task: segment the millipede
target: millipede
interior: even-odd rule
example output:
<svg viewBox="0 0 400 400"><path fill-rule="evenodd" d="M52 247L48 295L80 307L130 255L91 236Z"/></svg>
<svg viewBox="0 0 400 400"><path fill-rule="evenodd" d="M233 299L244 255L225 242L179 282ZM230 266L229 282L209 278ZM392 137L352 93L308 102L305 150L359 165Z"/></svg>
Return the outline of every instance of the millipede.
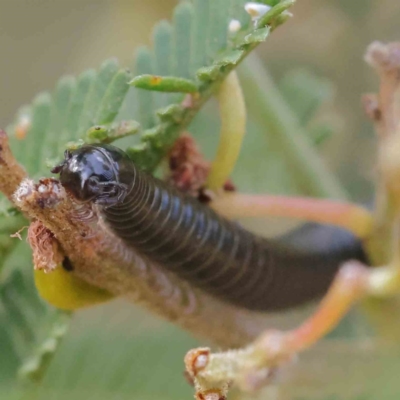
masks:
<svg viewBox="0 0 400 400"><path fill-rule="evenodd" d="M157 264L206 292L224 301L246 309L258 311L276 311L295 307L319 298L326 292L341 264L351 258L366 262L366 257L361 242L350 233L341 228L316 224L307 224L279 238L268 239L249 232L238 223L224 218L207 206L138 168L125 152L111 145L98 144L83 146L77 150L65 152L65 159L51 171L60 174L60 183L78 202L91 202L97 205L106 224L113 232L142 257Z"/></svg>

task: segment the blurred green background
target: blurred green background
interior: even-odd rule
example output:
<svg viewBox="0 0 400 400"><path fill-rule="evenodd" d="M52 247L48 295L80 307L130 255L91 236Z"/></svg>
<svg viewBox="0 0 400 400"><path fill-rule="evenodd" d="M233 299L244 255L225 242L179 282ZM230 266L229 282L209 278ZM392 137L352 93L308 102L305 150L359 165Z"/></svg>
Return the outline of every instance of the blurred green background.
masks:
<svg viewBox="0 0 400 400"><path fill-rule="evenodd" d="M306 70L331 83L335 93L333 100L328 102L321 114L334 129L333 137L323 143L321 150L326 160L355 198L364 200L369 198L374 174L374 138L371 126L364 116L360 104L360 94L377 89L376 77L362 59L366 47L372 40L391 41L400 39L400 2L393 0L299 0L292 10L295 17L272 35L266 44L262 45L259 54L277 83L291 72L299 69ZM154 23L163 18L170 19L176 0L0 0L0 43L1 53L0 74L0 126L8 126L20 106L29 102L40 91L52 88L62 74L77 74L87 68L99 65L105 59L116 55L123 64L129 65L136 46L150 43L150 34ZM76 313L71 329L56 355L38 395L42 399L164 399L191 398L192 390L183 377L183 355L197 343L185 333L118 299L107 305ZM362 363L375 363L387 369L388 375L379 377L377 388L387 387L387 398L397 398L396 389L391 390L399 365L395 363L398 354L391 353L391 364L383 354L360 360L351 368L353 357L345 350L336 350L341 364L349 367L339 372L349 377ZM363 382L363 378L355 375L354 382ZM319 376L310 386L324 380ZM11 393L4 389L0 397ZM327 368L324 379L331 374Z"/></svg>

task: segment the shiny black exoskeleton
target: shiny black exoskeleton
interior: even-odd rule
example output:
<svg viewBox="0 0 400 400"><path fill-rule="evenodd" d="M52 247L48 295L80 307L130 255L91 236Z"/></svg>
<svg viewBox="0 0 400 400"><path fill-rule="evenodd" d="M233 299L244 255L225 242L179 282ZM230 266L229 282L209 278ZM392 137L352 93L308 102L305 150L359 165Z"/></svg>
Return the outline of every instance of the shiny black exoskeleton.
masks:
<svg viewBox="0 0 400 400"><path fill-rule="evenodd" d="M60 175L60 180L64 187L79 201L93 202L99 205L105 221L117 236L143 256L207 292L223 300L247 309L263 311L270 311L290 308L320 297L326 292L341 264L351 258L366 262L360 241L349 233L337 227L309 224L276 240L266 239L250 233L239 225L220 216L210 208L161 181L139 170L123 151L108 145L86 145L72 152L66 152L64 161L52 170Z"/></svg>
<svg viewBox="0 0 400 400"><path fill-rule="evenodd" d="M82 202L87 202L92 201L104 206L109 206L123 201L134 178L134 172L132 162L125 152L113 146L105 145L86 145L72 152L67 149L64 154L64 161L52 169L52 173L59 173L62 185L78 200Z"/></svg>

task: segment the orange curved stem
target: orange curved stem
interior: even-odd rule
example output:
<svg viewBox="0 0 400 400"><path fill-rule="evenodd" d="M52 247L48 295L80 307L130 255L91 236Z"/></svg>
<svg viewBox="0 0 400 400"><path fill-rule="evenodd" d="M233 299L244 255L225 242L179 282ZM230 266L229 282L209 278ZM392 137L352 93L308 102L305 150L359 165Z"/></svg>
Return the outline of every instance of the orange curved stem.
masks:
<svg viewBox="0 0 400 400"><path fill-rule="evenodd" d="M361 238L367 237L372 230L373 224L372 214L365 207L350 203L331 200L318 199L302 197L295 197L264 195L253 195L234 193L219 197L212 201L211 206L215 211L228 218L261 217L273 216L286 217L321 223L330 224L342 227L352 232L357 236Z"/></svg>

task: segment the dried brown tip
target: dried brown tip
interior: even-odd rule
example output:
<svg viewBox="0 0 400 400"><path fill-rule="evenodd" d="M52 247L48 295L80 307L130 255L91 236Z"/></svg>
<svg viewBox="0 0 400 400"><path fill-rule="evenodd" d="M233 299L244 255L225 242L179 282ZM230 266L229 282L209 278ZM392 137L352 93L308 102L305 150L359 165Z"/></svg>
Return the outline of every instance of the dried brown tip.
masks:
<svg viewBox="0 0 400 400"><path fill-rule="evenodd" d="M400 84L400 42L394 42L386 44L379 42L373 42L368 48L364 59L377 71L381 82L378 96L370 95L366 95L363 100L365 110L367 114L375 123L375 128L378 134L379 138L385 138L399 132L400 104L399 96Z"/></svg>
<svg viewBox="0 0 400 400"><path fill-rule="evenodd" d="M365 61L373 67L378 70L385 72L391 72L396 70L400 68L400 42L394 42L386 44L376 41L371 43L367 49L365 56Z"/></svg>
<svg viewBox="0 0 400 400"><path fill-rule="evenodd" d="M210 348L196 348L198 349L193 349L189 351L186 355L184 359L186 369L191 377L196 377L198 373L206 367L209 361L210 353Z"/></svg>
<svg viewBox="0 0 400 400"><path fill-rule="evenodd" d="M26 172L20 164L19 165L13 156L9 147L8 141L8 137L5 131L0 129L0 191L2 192L11 200L14 192L18 187L21 182L26 178Z"/></svg>
<svg viewBox="0 0 400 400"><path fill-rule="evenodd" d="M30 203L35 203L38 207L42 209L47 208L54 208L64 199L65 195L64 191L57 180L50 178L40 179L37 184L30 180L26 180L22 182L18 189L14 192L14 198L17 204L22 202L29 197Z"/></svg>
<svg viewBox="0 0 400 400"><path fill-rule="evenodd" d="M168 156L169 166L169 171L166 180L183 192L195 197L198 197L201 189L204 185L206 181L211 163L205 160L196 143L193 137L186 133L177 139Z"/></svg>
<svg viewBox="0 0 400 400"><path fill-rule="evenodd" d="M212 191L205 189L206 182L210 169L211 163L205 159L194 138L186 132L181 137L177 139L168 156L169 170L166 177L166 181L173 185L181 191L196 198L201 202L206 203L210 202L215 195ZM228 179L223 186L223 190L227 192L235 191L236 189L232 181Z"/></svg>
<svg viewBox="0 0 400 400"><path fill-rule="evenodd" d="M27 239L32 249L33 255L33 261L35 269L42 270L46 272L50 272L63 262L65 257L59 245L52 232L47 229L40 221L33 221L29 227Z"/></svg>
<svg viewBox="0 0 400 400"><path fill-rule="evenodd" d="M225 391L218 388L212 388L214 389L210 389L203 391L196 392L195 398L199 400L226 400L226 396L224 392Z"/></svg>

